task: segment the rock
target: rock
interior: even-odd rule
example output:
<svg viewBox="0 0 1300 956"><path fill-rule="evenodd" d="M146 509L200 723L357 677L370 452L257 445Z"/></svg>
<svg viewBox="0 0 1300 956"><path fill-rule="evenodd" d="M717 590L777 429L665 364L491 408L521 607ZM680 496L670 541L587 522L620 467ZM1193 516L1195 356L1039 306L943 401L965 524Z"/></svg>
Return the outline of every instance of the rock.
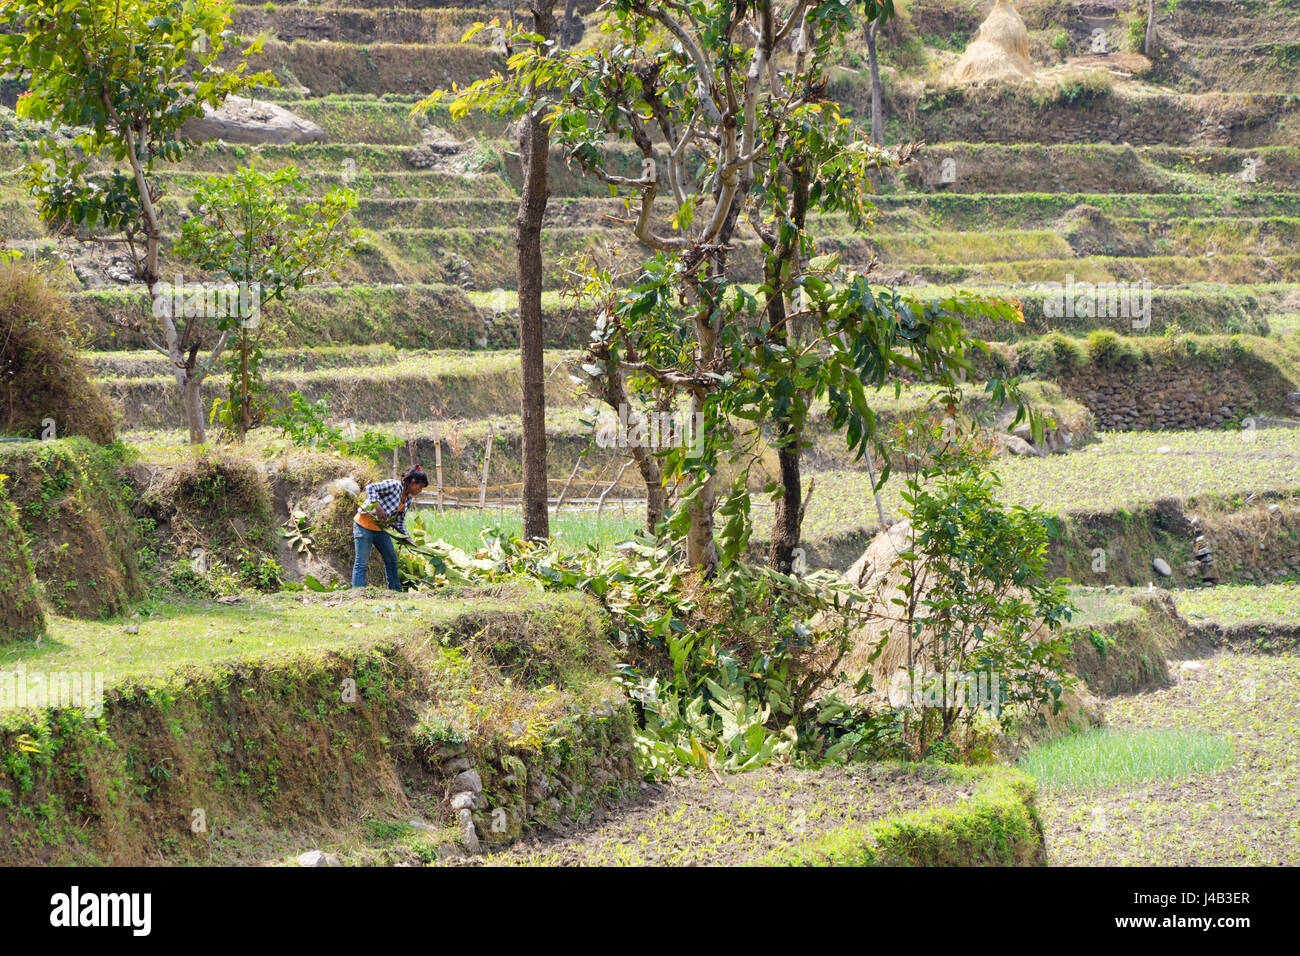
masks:
<svg viewBox="0 0 1300 956"><path fill-rule="evenodd" d="M1018 456L1041 457L1042 453L1026 440L1014 434L998 433L997 438L999 449L1010 455Z"/></svg>
<svg viewBox="0 0 1300 956"><path fill-rule="evenodd" d="M462 756L458 756L447 763L444 769L447 773L456 774L473 769L473 763L469 758Z"/></svg>
<svg viewBox="0 0 1300 956"><path fill-rule="evenodd" d="M451 809L458 812L462 810L474 810L477 801L477 797L474 793L467 791L463 791L453 795L451 799Z"/></svg>
<svg viewBox="0 0 1300 956"><path fill-rule="evenodd" d="M125 627L124 629L126 633L134 635L139 633L139 629L138 625L132 624Z"/></svg>
<svg viewBox="0 0 1300 956"><path fill-rule="evenodd" d="M460 773L454 778L452 786L452 793L470 792L476 795L482 791L482 783L481 778L477 770L471 769Z"/></svg>
<svg viewBox="0 0 1300 956"><path fill-rule="evenodd" d="M322 867L330 865L328 861L327 856L324 852L317 850L301 853L297 858L297 862L300 866L309 867Z"/></svg>
<svg viewBox="0 0 1300 956"><path fill-rule="evenodd" d="M329 483L326 489L332 494L346 494L353 497L358 496L361 492L360 484L352 478L346 476Z"/></svg>
<svg viewBox="0 0 1300 956"><path fill-rule="evenodd" d="M473 821L471 811L463 808L459 813L458 820L461 830L462 841L466 849L473 853L479 853L481 846Z"/></svg>
<svg viewBox="0 0 1300 956"><path fill-rule="evenodd" d="M1169 564L1163 558L1155 558L1152 562L1153 569L1159 574L1164 577L1168 577L1172 576L1172 570Z"/></svg>
<svg viewBox="0 0 1300 956"><path fill-rule="evenodd" d="M277 104L259 100L229 97L219 110L205 112L205 116L189 119L182 128L181 135L191 140L200 141L216 139L229 143L252 144L296 144L322 142L326 137L322 128L310 121L297 116Z"/></svg>
<svg viewBox="0 0 1300 956"><path fill-rule="evenodd" d="M422 143L405 151L403 155L407 163L417 169L459 174L473 172L475 143L471 141L458 141L448 132L435 126L430 126L422 130Z"/></svg>
<svg viewBox="0 0 1300 956"><path fill-rule="evenodd" d="M437 832L437 827L417 819L408 820L408 825L417 830L432 833Z"/></svg>
<svg viewBox="0 0 1300 956"><path fill-rule="evenodd" d="M1156 449L1158 454L1169 454L1172 450L1170 446L1161 446Z"/></svg>
<svg viewBox="0 0 1300 956"><path fill-rule="evenodd" d="M531 780L526 791L526 799L529 804L538 804L542 802L549 796L550 790L545 781L540 779Z"/></svg>

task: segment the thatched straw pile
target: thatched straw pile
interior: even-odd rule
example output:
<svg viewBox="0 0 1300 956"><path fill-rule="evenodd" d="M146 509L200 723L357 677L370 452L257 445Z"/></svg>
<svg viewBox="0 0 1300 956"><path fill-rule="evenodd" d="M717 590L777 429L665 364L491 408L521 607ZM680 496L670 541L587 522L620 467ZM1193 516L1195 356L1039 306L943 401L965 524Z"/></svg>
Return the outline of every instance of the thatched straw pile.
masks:
<svg viewBox="0 0 1300 956"><path fill-rule="evenodd" d="M908 674L907 626L884 618L873 618L864 622L852 635L852 647L844 662L844 672L855 675L869 669L873 676L873 690L865 694L845 694L848 698L867 705L903 705L907 702ZM895 564L901 552L917 552L914 533L909 521L904 520L877 534L863 554L843 576L846 582L863 590L873 599L873 608L883 616L903 616L905 609L890 601L905 598L901 587L906 581ZM1052 733L1068 727L1097 725L1102 722L1101 706L1081 682L1076 688L1063 696L1064 710L1054 717L1044 708L1048 732ZM885 645L874 662L870 658L883 641ZM927 670L929 664L920 663L921 672Z"/></svg>
<svg viewBox="0 0 1300 956"><path fill-rule="evenodd" d="M902 521L877 534L863 554L844 575L845 580L877 599L877 607L885 614L901 612L901 608L888 602L903 596L899 586L904 582L900 574L890 572L898 555L912 547L913 539L910 522ZM905 629L888 620L871 619L855 632L852 650L845 661L848 672L857 673L869 666L876 678L876 686L880 687L900 669L907 670L907 641L900 633ZM901 636L887 642L879 658L872 663L868 659L883 638L889 634L892 625L897 628Z"/></svg>
<svg viewBox="0 0 1300 956"><path fill-rule="evenodd" d="M1008 0L996 0L994 8L978 30L975 38L969 45L954 69L954 79L960 83L969 84L1022 79L1034 80L1034 72L1029 57L1029 35L1023 20Z"/></svg>

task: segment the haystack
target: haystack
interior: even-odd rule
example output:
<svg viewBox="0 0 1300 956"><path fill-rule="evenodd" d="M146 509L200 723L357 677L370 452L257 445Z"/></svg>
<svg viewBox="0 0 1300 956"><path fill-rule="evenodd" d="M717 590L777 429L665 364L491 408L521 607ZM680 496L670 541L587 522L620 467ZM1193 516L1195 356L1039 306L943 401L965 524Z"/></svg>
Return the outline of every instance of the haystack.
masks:
<svg viewBox="0 0 1300 956"><path fill-rule="evenodd" d="M852 634L852 647L843 664L844 672L853 676L869 669L873 678L873 690L864 695L847 694L840 688L843 695L867 706L904 703L909 682L907 672L908 644L905 626L887 619L871 618ZM916 552L915 537L910 523L904 520L877 534L863 554L843 576L846 582L863 590L874 600L876 610L889 617L902 615L903 608L891 601L906 598L901 586L906 582L895 563L902 552ZM1096 698L1081 683L1063 696L1064 710L1054 716L1045 708L1042 712L1047 721L1046 728L1035 728L1035 736L1045 731L1049 734L1072 728L1100 725L1103 712ZM879 656L871 660L879 648Z"/></svg>
<svg viewBox="0 0 1300 956"><path fill-rule="evenodd" d="M978 29L975 39L970 43L954 70L954 78L957 82L967 84L1035 78L1029 55L1029 35L1023 20L1008 0L996 0L994 8Z"/></svg>
<svg viewBox="0 0 1300 956"><path fill-rule="evenodd" d="M113 442L116 412L90 377L92 372L77 351L78 318L67 296L49 284L42 274L22 264L0 265L0 435L38 439L82 435L101 445Z"/></svg>
<svg viewBox="0 0 1300 956"><path fill-rule="evenodd" d="M889 602L903 596L900 587L904 579L892 568L899 554L912 548L913 538L910 522L903 520L878 533L863 554L844 575L846 582L877 598L881 610L898 607ZM891 629L891 621L873 619L853 633L853 647L845 661L847 671L856 674L869 666L875 678L876 687L880 687L901 669L907 670L907 642L901 639L887 641L879 658L872 662L868 659Z"/></svg>

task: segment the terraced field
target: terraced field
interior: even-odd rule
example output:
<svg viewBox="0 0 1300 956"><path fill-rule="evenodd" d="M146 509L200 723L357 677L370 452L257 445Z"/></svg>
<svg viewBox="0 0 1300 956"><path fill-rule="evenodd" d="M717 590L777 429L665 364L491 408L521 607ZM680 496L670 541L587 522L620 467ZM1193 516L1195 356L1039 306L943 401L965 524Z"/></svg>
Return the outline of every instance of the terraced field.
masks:
<svg viewBox="0 0 1300 956"><path fill-rule="evenodd" d="M1038 90L962 89L943 79L990 6L975 0L909 0L881 43L887 142L924 142L914 162L879 181L874 228L858 232L840 217L814 214L825 250L884 284L936 299L957 287L1020 300L1024 324L974 329L992 342L987 366L1020 373L1063 436L1058 446L998 459L1005 499L1048 509L1069 519L1060 566L1077 574L1097 547L1125 552L1112 577L1082 583L1144 586L1147 581L1188 589L1184 614L1229 625L1295 620L1300 560L1300 4L1295 0L1183 0L1160 20L1168 55L1135 69L1131 21L1146 4L1021 1L1035 63L1047 80ZM233 6L233 30L264 42L252 65L275 73L280 85L256 94L319 126L319 141L292 145L207 142L166 175L162 208L176 223L203 177L253 163L266 170L295 164L316 196L340 184L356 190L363 242L335 282L306 289L269 314L267 382L273 394L326 402L333 424L383 429L404 440L392 463L439 460L448 488L504 487L521 480L515 219L522 187L517 144L505 119L411 113L422 96L503 69L506 54L492 29L463 42L468 27L510 13L472 0L274 0ZM1239 681L1276 680L1284 719L1295 721L1295 662L1219 655L1159 694L1109 703L1118 728L1188 724L1241 740L1230 821L1213 823L1215 793L1165 783L1140 792L1119 786L1078 799L1053 793L1045 812L1054 862L1297 862L1272 846L1279 831L1295 847L1294 812L1295 754L1241 707L1211 718L1198 701ZM549 466L553 485L587 501L609 492L621 527L640 520L643 487L618 451L600 448L571 372L591 331L593 306L568 290L571 261L584 257L628 268L646 255L615 222L624 205L557 153L551 157L545 284ZM0 184L0 231L7 246L55 269L81 315L82 346L100 387L119 407L121 433L149 469L182 464L192 456L168 363L119 321L150 306L119 260L48 230L12 176ZM848 454L821 414L812 426L804 480L812 489L803 533L811 564L846 569L880 525L865 464ZM556 858L640 862L645 848L614 826L576 848L518 850L517 863ZM864 127L871 112L864 46L843 49L827 91ZM41 130L16 119L14 83L0 86L0 166L8 169L33 157ZM929 389L916 385L878 396L874 405L886 423L933 410ZM963 390L963 422L991 433L1007 420L975 383ZM567 4L566 44L599 43L595 0ZM1073 298L1121 285L1145 313L1076 307ZM287 444L270 426L250 436L250 457L268 457ZM764 825L761 788L721 801ZM747 282L760 279L757 247L740 242L733 256ZM1217 577L1202 576L1195 562L1205 535L1220 556ZM896 478L880 490L880 506L889 521L903 512ZM839 780L817 812L835 810L856 784ZM607 165L632 171L640 157L611 145ZM676 823L649 804L640 811L651 830ZM717 807L696 808L696 827L720 827ZM705 838L690 845L652 858L695 859ZM91 637L71 626L62 633L90 655ZM1198 845L1178 833L1188 823L1210 828ZM758 537L770 532L770 507L755 510ZM1112 54L1090 55L1098 28ZM767 845L761 838L734 856L748 860ZM205 405L222 393L216 375L205 387ZM1098 812L1109 829L1091 839Z"/></svg>
<svg viewBox="0 0 1300 956"><path fill-rule="evenodd" d="M936 80L983 16L981 3L912 2L881 48L890 140L926 140L917 160L880 182L874 229L856 233L840 217L821 216L822 246L886 282L936 297L957 286L1021 300L1025 324L975 329L998 343L994 357L1060 388L1041 404L1069 421L1079 440L1064 458L1007 461L1001 468L1009 497L1077 513L1130 508L1168 497L1237 496L1300 490L1295 433L1267 423L1300 417L1300 244L1300 109L1293 61L1300 21L1293 3L1185 2L1162 23L1172 51L1143 76L1093 57L1094 76L1062 60L1082 51L1100 26L1113 52L1125 49L1128 12L1023 2L1037 64L1055 79L1039 93L951 88ZM504 120L477 113L454 120L443 110L412 117L419 96L502 67L505 59L490 29L462 44L464 31L499 11L429 0L388 3L236 4L232 24L265 44L256 65L272 70L281 85L259 93L321 127L319 142L294 145L205 144L167 175L164 209L185 209L200 178L251 161L267 169L294 163L317 194L344 182L356 190L366 239L336 284L308 288L272 318L267 379L273 393L326 401L337 420L390 429L408 441L407 456L427 460L438 442L451 485L479 484L489 436L496 451L488 483L517 481L520 441L513 220L521 187L517 151ZM619 456L596 448L567 368L588 335L591 307L565 293L566 258L595 255L632 264L641 252L611 222L623 205L555 154L545 231L547 325L550 476L562 484L584 447L591 451L577 473L588 482L613 481ZM90 357L133 442L164 461L181 452L183 418L165 362L115 320L147 305L139 291L84 248L49 235L18 186L5 184L0 191L9 245L71 262ZM817 558L843 564L877 522L861 468L818 423L807 534ZM1088 283L1149 284L1147 322L1074 309L1052 290ZM857 120L866 119L863 50L844 49L830 90ZM1144 349L1136 368L1107 367L1082 338L1107 328ZM36 133L10 118L0 159L13 163L32 153ZM579 3L565 29L568 43L596 43L594 3ZM882 394L877 409L893 420L925 407L919 388L901 400ZM1061 362L1052 331L1078 337L1085 358ZM1243 48L1231 25L1263 20L1268 26ZM1154 392L1183 411L1167 414L1143 402ZM972 417L990 419L976 388L968 391ZM609 164L635 166L627 148L610 147ZM1123 381L1120 395L1098 395L1097 381ZM886 514L897 514L896 493L883 491ZM639 495L630 475L613 494ZM752 252L735 253L743 267L758 268ZM1246 341L1249 363L1233 350Z"/></svg>

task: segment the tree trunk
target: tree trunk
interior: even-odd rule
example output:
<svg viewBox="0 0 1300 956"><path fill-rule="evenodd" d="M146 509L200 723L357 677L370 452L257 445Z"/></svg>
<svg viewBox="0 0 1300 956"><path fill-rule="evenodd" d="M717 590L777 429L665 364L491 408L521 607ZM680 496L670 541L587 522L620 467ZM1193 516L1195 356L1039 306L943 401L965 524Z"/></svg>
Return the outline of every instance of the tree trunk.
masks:
<svg viewBox="0 0 1300 956"><path fill-rule="evenodd" d="M516 224L520 348L523 386L521 407L524 522L525 540L549 540L549 526L543 346L542 284L543 270L541 239L542 223L548 200L549 134L537 110L531 110L524 118L520 135L521 162L523 169L523 188ZM549 40L555 32L554 0L536 0L532 3L533 31Z"/></svg>
<svg viewBox="0 0 1300 956"><path fill-rule="evenodd" d="M205 418L201 392L202 380L194 377L192 370L182 369L178 375L178 382L181 388L186 420L191 445L203 444L206 440Z"/></svg>
<svg viewBox="0 0 1300 956"><path fill-rule="evenodd" d="M714 537L714 511L716 498L715 477L710 473L689 506L690 525L687 537L687 562L690 567L698 569L705 578L712 578L717 570L719 560ZM703 398L699 395L692 395L690 408L693 422L701 422L704 408Z"/></svg>
<svg viewBox="0 0 1300 956"><path fill-rule="evenodd" d="M576 12L576 0L567 0L559 35L561 48L568 49L577 41L575 26Z"/></svg>
<svg viewBox="0 0 1300 956"><path fill-rule="evenodd" d="M877 40L879 28L879 20L873 20L865 30L871 82L871 117L870 136L872 144L883 145L884 140L883 131L884 122L883 117L882 95L877 50Z"/></svg>
<svg viewBox="0 0 1300 956"><path fill-rule="evenodd" d="M790 574L794 565L794 553L798 546L800 538L802 517L801 513L802 493L800 458L798 439L787 422L781 422L779 439L785 444L778 451L780 479L784 494L775 502L775 515L768 559L769 566L782 573Z"/></svg>
<svg viewBox="0 0 1300 956"><path fill-rule="evenodd" d="M1159 43L1155 23L1155 0L1148 0L1147 9L1147 24L1144 45L1144 53L1147 58L1152 59L1156 56Z"/></svg>
<svg viewBox="0 0 1300 956"><path fill-rule="evenodd" d="M663 520L666 503L666 493L663 485L661 468L656 458L644 445L632 444L628 450L636 464L645 484L647 499L646 532L653 538L659 523ZM618 416L621 409L627 409L630 417L631 405L616 361L606 356L603 399L608 407ZM627 357L629 361L635 361L635 354L629 349Z"/></svg>
<svg viewBox="0 0 1300 956"><path fill-rule="evenodd" d="M240 361L239 400L240 404L238 422L238 440L242 443L251 427L251 397L249 392L248 371L248 355L249 351L247 333L241 330L239 347L240 351Z"/></svg>
<svg viewBox="0 0 1300 956"><path fill-rule="evenodd" d="M774 521L768 561L770 567L782 573L790 573L794 564L794 554L801 538L803 492L801 479L800 446L802 433L788 417L777 420L778 460L783 494L775 503ZM800 251L797 241L779 245L766 260L766 283L774 290L769 305L769 340L788 348L794 336L788 312L785 293L780 284L782 272L794 275L798 272ZM791 223L802 233L806 222L810 177L802 167L792 170L789 214Z"/></svg>

